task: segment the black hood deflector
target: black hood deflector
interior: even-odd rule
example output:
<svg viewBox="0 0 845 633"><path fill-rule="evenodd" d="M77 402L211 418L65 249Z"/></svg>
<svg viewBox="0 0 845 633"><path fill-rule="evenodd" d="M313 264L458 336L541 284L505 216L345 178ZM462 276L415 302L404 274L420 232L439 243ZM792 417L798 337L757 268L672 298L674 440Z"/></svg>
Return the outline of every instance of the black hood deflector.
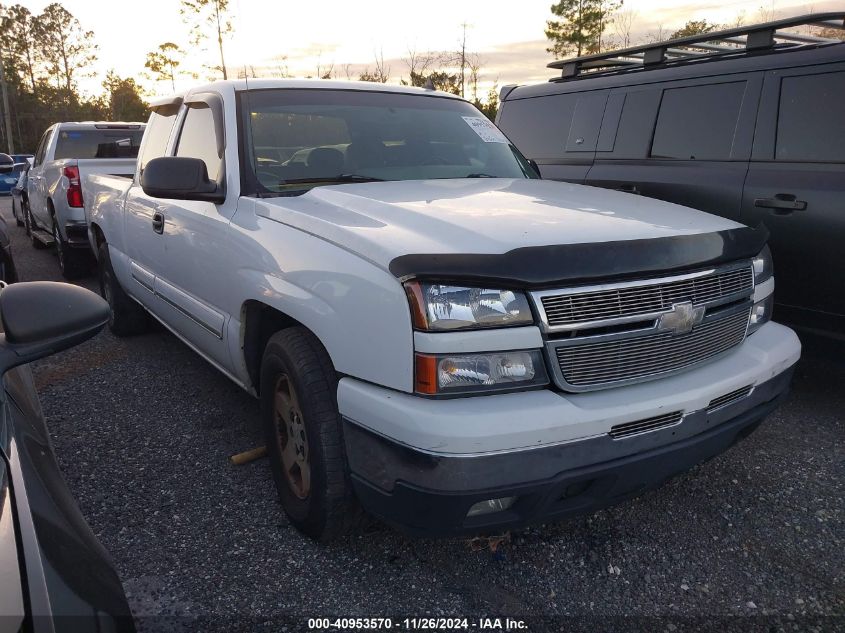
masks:
<svg viewBox="0 0 845 633"><path fill-rule="evenodd" d="M645 239L517 248L502 254L412 254L399 256L389 263L390 273L402 280L414 278L492 282L506 286L533 289L570 284L644 277L712 266L754 257L763 249L769 234L765 226L761 225L756 228L744 227L716 232Z"/></svg>

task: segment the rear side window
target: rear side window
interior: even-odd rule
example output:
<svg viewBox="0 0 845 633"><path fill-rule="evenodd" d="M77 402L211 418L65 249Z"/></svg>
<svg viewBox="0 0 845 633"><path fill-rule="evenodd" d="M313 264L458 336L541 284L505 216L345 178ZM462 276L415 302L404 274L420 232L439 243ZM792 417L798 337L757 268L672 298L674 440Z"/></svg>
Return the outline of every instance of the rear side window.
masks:
<svg viewBox="0 0 845 633"><path fill-rule="evenodd" d="M141 128L135 129L59 129L54 160L70 158L79 159L114 158L136 158L143 133Z"/></svg>
<svg viewBox="0 0 845 633"><path fill-rule="evenodd" d="M845 71L794 77L787 77L782 80L776 146L776 159L782 161L845 162L845 90Z"/></svg>
<svg viewBox="0 0 845 633"><path fill-rule="evenodd" d="M726 160L730 158L746 81L668 89L664 91L657 119L651 152L652 158L665 158L687 160Z"/></svg>
<svg viewBox="0 0 845 633"><path fill-rule="evenodd" d="M139 156L139 168L141 172L151 159L164 156L171 132L178 110L178 106L168 106L164 108L157 108L151 115L146 128L143 147Z"/></svg>
<svg viewBox="0 0 845 633"><path fill-rule="evenodd" d="M220 175L222 160L218 155L213 114L210 108L203 104L193 105L187 110L177 149L176 156L198 158L205 162L210 180L216 181Z"/></svg>
<svg viewBox="0 0 845 633"><path fill-rule="evenodd" d="M565 150L579 94L564 94L506 101L498 122L501 129L506 133L513 144L528 158L539 160L559 158Z"/></svg>

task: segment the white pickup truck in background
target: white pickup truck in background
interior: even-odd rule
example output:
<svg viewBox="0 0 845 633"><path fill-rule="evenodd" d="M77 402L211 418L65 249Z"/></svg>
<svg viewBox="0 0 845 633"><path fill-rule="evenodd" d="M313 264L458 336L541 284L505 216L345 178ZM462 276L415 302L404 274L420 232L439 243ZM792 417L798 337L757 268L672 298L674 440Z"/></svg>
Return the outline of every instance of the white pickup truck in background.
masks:
<svg viewBox="0 0 845 633"><path fill-rule="evenodd" d="M764 231L666 202L592 187L544 181L502 133L468 102L442 92L355 82L254 80L217 82L153 104L134 179L92 175L86 205L91 245L97 252L101 289L111 308L110 327L118 336L142 332L152 315L232 380L261 400L261 416L278 495L293 525L318 540L336 536L354 524L360 508L417 534L462 534L502 529L589 511L638 494L726 449L752 431L784 398L801 346L793 331L770 321L775 278Z"/></svg>
<svg viewBox="0 0 845 633"><path fill-rule="evenodd" d="M67 122L55 124L46 130L42 136L28 177L27 190L33 247L45 248L55 244L59 264L64 278L73 279L87 271L93 261L88 243L83 203L84 195L82 183L90 174L133 175L138 151L144 128L144 123Z"/></svg>

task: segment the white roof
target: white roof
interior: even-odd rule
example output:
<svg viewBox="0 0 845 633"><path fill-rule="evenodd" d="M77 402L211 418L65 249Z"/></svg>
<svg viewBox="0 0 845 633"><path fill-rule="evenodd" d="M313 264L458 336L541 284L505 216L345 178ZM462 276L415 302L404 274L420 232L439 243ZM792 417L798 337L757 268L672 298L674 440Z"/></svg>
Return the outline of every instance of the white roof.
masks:
<svg viewBox="0 0 845 633"><path fill-rule="evenodd" d="M55 124L63 128L73 128L90 129L99 126L145 126L147 122L134 122L112 121L85 121L83 122L62 122Z"/></svg>
<svg viewBox="0 0 845 633"><path fill-rule="evenodd" d="M238 79L236 80L221 80L191 88L185 93L153 100L153 106L171 103L177 98L182 98L187 94L208 91L225 91L231 89L238 91L268 89L312 89L374 91L381 92L422 95L433 95L463 100L460 96L440 91L434 91L416 87L372 82L311 79Z"/></svg>

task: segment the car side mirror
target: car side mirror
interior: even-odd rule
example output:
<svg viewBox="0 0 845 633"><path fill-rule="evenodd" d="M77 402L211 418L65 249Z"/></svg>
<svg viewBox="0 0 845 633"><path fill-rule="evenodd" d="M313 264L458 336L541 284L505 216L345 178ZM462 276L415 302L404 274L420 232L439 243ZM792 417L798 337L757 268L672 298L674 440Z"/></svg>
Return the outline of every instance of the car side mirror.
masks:
<svg viewBox="0 0 845 633"><path fill-rule="evenodd" d="M542 176L538 163L533 159L528 159L529 164L535 172L537 174L538 178L542 178Z"/></svg>
<svg viewBox="0 0 845 633"><path fill-rule="evenodd" d="M11 284L0 290L0 321L4 330L0 337L0 374L19 366L69 348L90 338L99 332L108 321L110 312L108 304L96 294L81 287L64 283L40 281Z"/></svg>
<svg viewBox="0 0 845 633"><path fill-rule="evenodd" d="M213 202L219 204L225 201L225 193L221 191L221 186L209 179L205 162L201 159L189 157L176 157L169 156L152 159L146 164L141 175L140 183L143 190L149 197L182 200L197 200Z"/></svg>

